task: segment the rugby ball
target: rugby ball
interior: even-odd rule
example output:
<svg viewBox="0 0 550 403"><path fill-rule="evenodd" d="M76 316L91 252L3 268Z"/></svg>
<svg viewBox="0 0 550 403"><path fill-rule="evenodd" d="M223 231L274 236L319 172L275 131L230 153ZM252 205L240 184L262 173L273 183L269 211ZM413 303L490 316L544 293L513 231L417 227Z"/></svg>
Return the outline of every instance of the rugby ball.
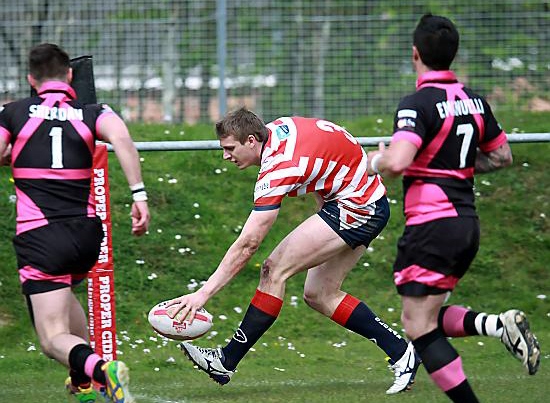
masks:
<svg viewBox="0 0 550 403"><path fill-rule="evenodd" d="M167 307L168 301L163 301L154 306L150 311L148 315L148 320L153 329L159 334L168 338L175 340L192 340L200 337L209 331L212 326L212 315L203 308L196 311L195 317L192 323L187 320L181 321L181 312L172 319L168 314L171 307Z"/></svg>

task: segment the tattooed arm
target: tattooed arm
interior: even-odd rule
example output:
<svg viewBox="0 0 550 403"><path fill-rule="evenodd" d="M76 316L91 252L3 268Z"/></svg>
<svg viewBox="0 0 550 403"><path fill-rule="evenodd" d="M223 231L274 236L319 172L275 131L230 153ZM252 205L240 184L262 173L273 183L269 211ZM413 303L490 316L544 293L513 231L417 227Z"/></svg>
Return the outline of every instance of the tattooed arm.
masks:
<svg viewBox="0 0 550 403"><path fill-rule="evenodd" d="M475 173L481 173L493 171L502 168L506 167L512 164L513 159L511 150L509 144L505 143L496 149L487 153L483 153L479 149L476 156L475 167Z"/></svg>

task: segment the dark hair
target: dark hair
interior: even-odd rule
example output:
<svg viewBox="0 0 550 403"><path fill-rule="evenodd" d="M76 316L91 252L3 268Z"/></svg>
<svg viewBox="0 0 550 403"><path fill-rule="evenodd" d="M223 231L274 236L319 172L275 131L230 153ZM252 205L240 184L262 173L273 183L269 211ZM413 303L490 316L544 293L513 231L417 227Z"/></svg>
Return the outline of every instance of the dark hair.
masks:
<svg viewBox="0 0 550 403"><path fill-rule="evenodd" d="M413 34L413 44L417 49L420 55L422 62L432 70L448 70L457 52L459 44L459 34L453 23L447 18L430 14L426 14L420 20Z"/></svg>
<svg viewBox="0 0 550 403"><path fill-rule="evenodd" d="M67 53L57 45L48 43L43 43L32 48L29 53L28 63L29 65L29 72L32 77L38 81L44 81L48 79L63 79L70 68L70 59Z"/></svg>
<svg viewBox="0 0 550 403"><path fill-rule="evenodd" d="M254 113L243 107L230 113L217 122L215 127L217 136L220 139L233 135L241 144L244 144L248 136L252 135L260 142L266 141L268 137L268 130L261 118L260 118Z"/></svg>

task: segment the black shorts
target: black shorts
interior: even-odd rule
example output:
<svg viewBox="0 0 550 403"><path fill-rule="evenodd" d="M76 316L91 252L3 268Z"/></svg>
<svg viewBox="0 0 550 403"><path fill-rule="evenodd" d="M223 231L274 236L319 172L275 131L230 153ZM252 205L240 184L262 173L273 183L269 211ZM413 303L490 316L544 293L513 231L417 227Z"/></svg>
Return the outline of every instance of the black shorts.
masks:
<svg viewBox="0 0 550 403"><path fill-rule="evenodd" d="M27 295L45 292L71 286L85 278L89 270L93 267L97 260L104 235L101 220L97 217L81 217L77 218L59 221L22 233L14 237L13 243L16 254L23 293Z"/></svg>
<svg viewBox="0 0 550 403"><path fill-rule="evenodd" d="M403 234L399 240L397 256L393 267L395 283L399 294L409 296L437 295L453 290L460 278L466 273L478 250L480 233L478 217L453 217L440 219L423 224L406 226Z"/></svg>
<svg viewBox="0 0 550 403"><path fill-rule="evenodd" d="M358 246L363 245L367 248L372 240L376 238L386 225L390 216L390 211L387 199L384 195L382 198L369 205L363 214L354 214L354 221L352 225L348 223L346 217L349 217L349 213L344 207L339 205L337 201L326 202L318 214L350 247L354 249Z"/></svg>

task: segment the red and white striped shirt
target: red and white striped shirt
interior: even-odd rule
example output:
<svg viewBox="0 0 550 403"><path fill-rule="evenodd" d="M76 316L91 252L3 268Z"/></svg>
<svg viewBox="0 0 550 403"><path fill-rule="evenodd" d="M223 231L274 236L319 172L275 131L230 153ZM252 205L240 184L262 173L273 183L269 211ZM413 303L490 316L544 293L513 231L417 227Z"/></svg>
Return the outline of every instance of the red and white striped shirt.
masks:
<svg viewBox="0 0 550 403"><path fill-rule="evenodd" d="M294 117L281 117L266 125L269 130L269 137L264 146L261 157L261 165L254 192L255 210L266 210L279 208L284 196L295 197L316 191L326 201L336 201L351 214L368 215L371 210L366 207L384 196L386 191L379 175L367 176L367 155L354 137L343 128L329 121L314 118Z"/></svg>

